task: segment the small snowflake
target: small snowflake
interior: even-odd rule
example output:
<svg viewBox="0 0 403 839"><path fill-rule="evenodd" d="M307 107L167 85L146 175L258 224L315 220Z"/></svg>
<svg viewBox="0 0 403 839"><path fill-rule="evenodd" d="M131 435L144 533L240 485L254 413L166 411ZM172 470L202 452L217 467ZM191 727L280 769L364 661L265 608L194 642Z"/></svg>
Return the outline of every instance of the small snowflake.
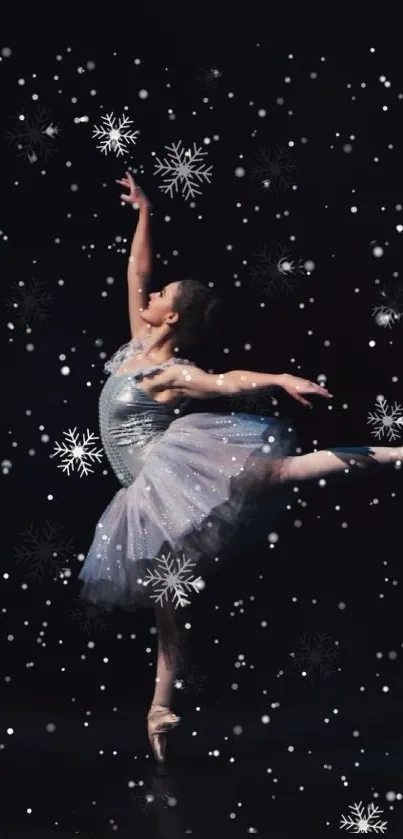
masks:
<svg viewBox="0 0 403 839"><path fill-rule="evenodd" d="M166 177L166 182L158 188L169 194L173 198L173 190L178 193L178 185L183 184L182 193L187 201L189 196L194 197L195 194L200 194L196 181L204 179L210 182L210 173L213 166L205 167L201 164L201 158L208 153L204 152L194 144L193 154L190 150L180 149L181 141L176 144L174 142L171 147L165 146L169 154L169 159L165 158L162 162L157 157L157 164L155 169L155 173L162 172Z"/></svg>
<svg viewBox="0 0 403 839"><path fill-rule="evenodd" d="M339 661L339 653L336 646L332 643L330 638L325 634L321 633L317 633L312 637L305 635L300 640L300 648L298 652L291 654L294 664L305 673L311 681L316 674L324 676L326 678L337 669L337 664Z"/></svg>
<svg viewBox="0 0 403 839"><path fill-rule="evenodd" d="M33 321L43 322L47 320L50 316L48 309L54 301L54 297L51 293L44 290L45 282L41 280L37 280L33 279L29 288L24 281L19 281L11 288L14 293L14 299L7 300L7 305L8 309L16 313L19 324L30 327Z"/></svg>
<svg viewBox="0 0 403 839"><path fill-rule="evenodd" d="M86 634L94 630L98 630L102 632L107 626L107 621L106 619L108 614L107 610L100 606L81 600L78 598L76 602L76 606L70 610L70 616L80 627Z"/></svg>
<svg viewBox="0 0 403 839"><path fill-rule="evenodd" d="M100 439L87 429L87 437L83 433L81 444L78 440L78 435L76 427L73 431L63 432L68 440L62 444L56 443L55 447L56 451L49 457L52 458L59 454L63 456L64 460L57 466L69 474L69 469L74 470L74 462L78 463L78 469L80 476L87 475L94 470L89 465L96 459L99 463L102 457L102 448L96 451L94 447L89 448L90 444L92 445L94 439Z"/></svg>
<svg viewBox="0 0 403 839"><path fill-rule="evenodd" d="M390 328L402 319L403 311L403 286L395 285L394 289L390 292L382 291L380 295L384 302L380 305L374 307L372 311L375 321L378 326Z"/></svg>
<svg viewBox="0 0 403 839"><path fill-rule="evenodd" d="M397 439L400 435L403 422L403 418L401 415L403 411L402 407L395 403L389 414L386 400L381 398L377 400L379 406L378 411L368 415L368 424L373 424L375 429L371 434L381 440L386 435L388 440L392 441Z"/></svg>
<svg viewBox="0 0 403 839"><path fill-rule="evenodd" d="M59 132L59 128L50 121L49 112L42 108L33 116L21 114L14 118L17 122L15 129L6 133L7 138L10 144L15 147L19 156L23 156L32 164L37 162L40 157L46 158L55 152L54 141Z"/></svg>
<svg viewBox="0 0 403 839"><path fill-rule="evenodd" d="M199 67L199 75L198 77L203 87L208 88L214 87L217 83L219 78L221 78L222 74L217 68L213 66L206 70Z"/></svg>
<svg viewBox="0 0 403 839"><path fill-rule="evenodd" d="M367 808L367 816L364 815L364 808L361 801L359 804L349 805L349 809L353 812L349 817L342 816L340 829L347 828L347 829L354 828L353 833L384 833L386 830L387 822L381 822L378 817L383 811L371 803Z"/></svg>
<svg viewBox="0 0 403 839"><path fill-rule="evenodd" d="M270 296L277 291L284 291L287 293L294 290L297 284L295 277L297 273L303 274L305 269L302 262L293 260L283 247L279 248L274 255L267 251L266 245L257 255L259 261L257 266L251 269L252 281L261 287L266 295Z"/></svg>
<svg viewBox="0 0 403 839"><path fill-rule="evenodd" d="M287 149L281 146L277 146L275 151L272 155L269 150L264 148L259 151L257 157L257 164L252 171L252 175L256 178L260 180L263 188L267 189L273 185L277 185L280 189L285 190L292 183L293 175L298 169L298 164L291 158Z"/></svg>
<svg viewBox="0 0 403 839"><path fill-rule="evenodd" d="M101 117L105 124L99 128L95 126L93 137L100 137L102 140L97 147L98 149L106 154L110 151L115 151L117 156L125 154L130 150L127 146L129 142L134 143L139 133L139 130L131 131L128 130L129 123L131 125L133 121L123 115L117 125L115 123L116 117L112 114Z"/></svg>
<svg viewBox="0 0 403 839"><path fill-rule="evenodd" d="M60 574L72 554L72 540L65 541L61 536L61 527L48 521L42 531L34 527L33 523L26 527L24 531L18 535L25 537L25 544L15 550L17 561L24 564L28 563L31 567L27 575L35 580L42 580L46 573L53 576Z"/></svg>
<svg viewBox="0 0 403 839"><path fill-rule="evenodd" d="M162 606L163 600L167 603L169 594L173 594L173 603L176 607L189 605L190 602L186 593L192 590L198 593L204 588L204 583L201 577L193 578L189 570L196 564L182 554L182 561L179 557L170 559L171 553L170 551L166 557L163 553L161 557L155 558L160 567L154 571L148 570L148 578L144 578L142 585L146 588L150 582L157 594L149 596Z"/></svg>

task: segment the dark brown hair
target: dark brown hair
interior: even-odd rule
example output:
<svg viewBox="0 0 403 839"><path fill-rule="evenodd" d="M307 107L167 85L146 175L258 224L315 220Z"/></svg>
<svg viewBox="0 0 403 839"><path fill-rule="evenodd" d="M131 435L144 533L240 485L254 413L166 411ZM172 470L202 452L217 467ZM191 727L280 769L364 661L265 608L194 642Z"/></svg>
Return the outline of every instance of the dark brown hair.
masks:
<svg viewBox="0 0 403 839"><path fill-rule="evenodd" d="M190 278L181 281L173 300L172 310L179 314L179 320L174 325L174 340L179 349L186 349L200 343L205 339L221 313L222 301L206 286L198 280Z"/></svg>

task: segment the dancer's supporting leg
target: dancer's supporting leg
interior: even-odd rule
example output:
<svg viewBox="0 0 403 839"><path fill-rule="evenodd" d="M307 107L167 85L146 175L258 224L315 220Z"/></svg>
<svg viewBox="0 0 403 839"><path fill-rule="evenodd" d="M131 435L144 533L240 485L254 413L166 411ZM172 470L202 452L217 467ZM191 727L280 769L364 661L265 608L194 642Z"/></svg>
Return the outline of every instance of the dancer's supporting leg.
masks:
<svg viewBox="0 0 403 839"><path fill-rule="evenodd" d="M377 447L365 446L357 447L343 446L296 456L288 456L283 459L278 470L278 476L281 483L296 482L307 480L324 478L333 474L343 474L350 475L358 471L381 466L394 466L398 468L403 467L403 447Z"/></svg>
<svg viewBox="0 0 403 839"><path fill-rule="evenodd" d="M162 606L156 605L156 618L158 633L158 654L155 690L152 704L169 707L172 698L174 682L182 662L182 653L179 628L175 619L174 608L169 604Z"/></svg>
<svg viewBox="0 0 403 839"><path fill-rule="evenodd" d="M156 610L156 616L158 631L158 653L156 683L154 695L147 719L149 740L154 756L158 762L163 762L165 758L166 740L167 733L179 723L180 719L170 708L175 678L181 661L181 650L179 630L172 605L168 603L161 607L157 605Z"/></svg>

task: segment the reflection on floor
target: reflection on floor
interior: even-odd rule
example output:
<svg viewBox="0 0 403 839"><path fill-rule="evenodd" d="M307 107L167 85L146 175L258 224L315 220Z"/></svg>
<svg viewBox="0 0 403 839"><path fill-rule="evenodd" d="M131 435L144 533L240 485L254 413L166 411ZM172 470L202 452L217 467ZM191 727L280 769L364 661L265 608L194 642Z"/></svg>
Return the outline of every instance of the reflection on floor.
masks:
<svg viewBox="0 0 403 839"><path fill-rule="evenodd" d="M285 710L273 708L266 720L260 708L225 708L220 704L198 712L196 702L183 713L182 721L169 743L168 763L156 765L150 754L146 737L144 712L117 707L106 716L75 707L73 712L32 710L21 700L16 706L1 710L2 750L1 765L1 837L9 838L117 836L135 839L165 839L261 836L270 839L302 837L331 837L346 833L384 833L391 837L403 836L401 704L389 704L387 719L380 715L379 706L367 706L367 716L363 718L362 705L344 707L341 719L329 706L326 723L322 702Z"/></svg>

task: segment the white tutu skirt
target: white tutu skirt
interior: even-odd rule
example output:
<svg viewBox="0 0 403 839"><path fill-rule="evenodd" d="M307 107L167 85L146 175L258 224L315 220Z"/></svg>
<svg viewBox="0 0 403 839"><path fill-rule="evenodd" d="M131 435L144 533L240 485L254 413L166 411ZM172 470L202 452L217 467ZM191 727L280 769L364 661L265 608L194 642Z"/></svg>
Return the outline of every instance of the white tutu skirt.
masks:
<svg viewBox="0 0 403 839"><path fill-rule="evenodd" d="M79 576L83 584L79 597L109 610L115 607L130 610L143 606L163 605L170 600L176 608L187 605L208 581L211 570L222 567L222 558L235 538L245 535L245 526L250 529L248 536L253 540L253 511L267 526L267 533L290 498L289 489L280 486L257 492L252 487L249 477L267 474L271 461L293 453L295 446L295 433L288 420L245 414L192 413L172 421L145 459L143 466L130 485L120 489L113 498L99 520L92 543Z"/></svg>

